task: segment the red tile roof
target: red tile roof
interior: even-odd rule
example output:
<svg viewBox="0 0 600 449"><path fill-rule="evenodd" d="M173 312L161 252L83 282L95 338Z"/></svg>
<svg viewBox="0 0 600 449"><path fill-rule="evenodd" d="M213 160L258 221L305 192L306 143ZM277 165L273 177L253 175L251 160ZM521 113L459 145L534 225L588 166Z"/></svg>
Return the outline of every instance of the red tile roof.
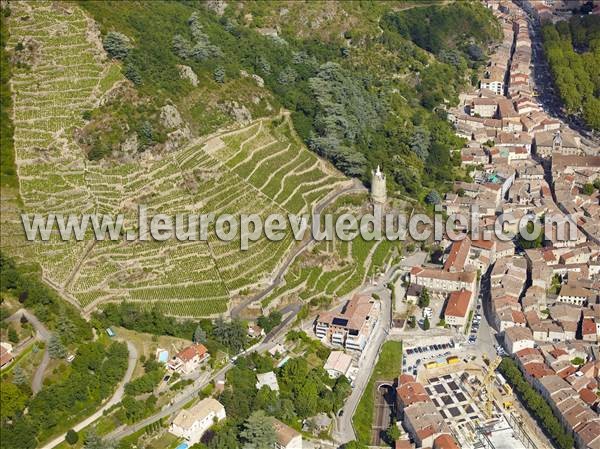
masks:
<svg viewBox="0 0 600 449"><path fill-rule="evenodd" d="M591 335L596 334L596 325L593 319L587 318L582 320L582 335Z"/></svg>
<svg viewBox="0 0 600 449"><path fill-rule="evenodd" d="M455 291L450 294L446 307L444 314L446 316L465 317L471 301L472 292L464 289L460 291Z"/></svg>
<svg viewBox="0 0 600 449"><path fill-rule="evenodd" d="M412 376L400 376L399 380L400 384L396 389L397 395L404 407L417 403L426 402L430 400L428 395L422 384L416 382Z"/></svg>
<svg viewBox="0 0 600 449"><path fill-rule="evenodd" d="M203 357L207 353L207 349L204 345L200 344L195 344L189 346L181 351L177 354L177 358L185 362L192 360L196 355Z"/></svg>
<svg viewBox="0 0 600 449"><path fill-rule="evenodd" d="M13 360L13 355L4 348L5 347L0 346L0 366L3 366L7 364Z"/></svg>
<svg viewBox="0 0 600 449"><path fill-rule="evenodd" d="M579 392L579 394L581 399L589 405L591 406L598 402L600 399L596 394L596 393L589 389L585 388Z"/></svg>
<svg viewBox="0 0 600 449"><path fill-rule="evenodd" d="M433 449L460 449L460 447L452 436L448 434L444 434L439 436L434 440Z"/></svg>
<svg viewBox="0 0 600 449"><path fill-rule="evenodd" d="M522 324L526 324L526 319L525 315L522 311L512 310L512 318L515 323Z"/></svg>
<svg viewBox="0 0 600 449"><path fill-rule="evenodd" d="M466 237L461 240L457 241L452 244L451 250L449 256L444 265L444 270L449 271L453 270L456 271L463 271L465 263L471 246L470 238Z"/></svg>
<svg viewBox="0 0 600 449"><path fill-rule="evenodd" d="M534 378L540 378L551 375L555 374L553 370L548 367L545 363L537 362L533 362L528 364L524 367L526 373L530 376Z"/></svg>
<svg viewBox="0 0 600 449"><path fill-rule="evenodd" d="M515 353L515 357L516 356L519 358L528 355L539 354L539 352L537 349L533 348L525 348Z"/></svg>
<svg viewBox="0 0 600 449"><path fill-rule="evenodd" d="M490 250L494 247L495 243L495 241L491 240L472 240L471 244L475 247Z"/></svg>

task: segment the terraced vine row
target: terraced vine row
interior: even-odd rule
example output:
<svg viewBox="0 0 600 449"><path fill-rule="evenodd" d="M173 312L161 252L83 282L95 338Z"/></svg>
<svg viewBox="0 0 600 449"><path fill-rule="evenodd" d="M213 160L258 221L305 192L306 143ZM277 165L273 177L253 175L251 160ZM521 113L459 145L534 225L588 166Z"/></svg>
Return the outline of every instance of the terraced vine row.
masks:
<svg viewBox="0 0 600 449"><path fill-rule="evenodd" d="M297 258L284 277L284 282L261 301L262 307L271 307L280 300L294 299L299 298L304 301L333 299L347 295L360 286L366 281L367 277L375 274L383 268L385 264L391 260L395 253L396 243L384 239L380 241L368 241L359 237L349 242L338 240L317 242L311 251ZM351 211L342 201L338 201L325 212L339 214Z"/></svg>
<svg viewBox="0 0 600 449"><path fill-rule="evenodd" d="M73 140L74 131L84 123L83 112L95 108L114 83L123 79L118 64L108 62L89 19L74 3L38 2L15 2L10 20L10 47L23 46L30 64L16 68L12 86L14 94L15 146L23 213L125 213L127 229L137 230L136 214L138 204L147 205L149 214L162 213L173 216L186 212L224 214L259 213L263 218L272 213L308 213L314 206L345 179L304 147L296 136L286 115L254 122L245 128L195 142L161 157L145 157L133 163L110 164L88 161L83 151ZM55 231L49 242L26 242L18 218L18 207L13 208L10 219L3 220L3 236L9 239L9 251L14 255L39 262L47 278L79 301L82 307L92 308L103 302L127 300L140 303L140 307L158 307L167 314L185 316L205 316L226 312L231 294L261 288L295 245L289 233L282 241L272 242L263 237L242 252L239 240L225 242L217 239L213 225L209 228L208 241L92 241L92 233L88 231L83 241L61 241Z"/></svg>

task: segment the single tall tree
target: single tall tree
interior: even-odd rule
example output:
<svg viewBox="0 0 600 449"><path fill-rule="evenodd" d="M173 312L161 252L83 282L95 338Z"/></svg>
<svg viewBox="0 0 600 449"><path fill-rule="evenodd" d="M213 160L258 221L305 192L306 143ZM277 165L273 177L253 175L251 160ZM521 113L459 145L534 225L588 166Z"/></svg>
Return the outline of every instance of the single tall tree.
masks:
<svg viewBox="0 0 600 449"><path fill-rule="evenodd" d="M48 351L51 358L56 359L60 359L65 358L66 354L66 350L62 343L61 339L56 334L52 334L49 340L48 345Z"/></svg>
<svg viewBox="0 0 600 449"><path fill-rule="evenodd" d="M276 442L276 434L272 422L272 418L267 416L264 411L258 410L253 413L246 421L244 425L244 429L241 433L244 442L243 449L270 449L274 447Z"/></svg>
<svg viewBox="0 0 600 449"><path fill-rule="evenodd" d="M193 338L194 343L205 343L207 338L206 333L203 328L199 325L195 329L194 333Z"/></svg>
<svg viewBox="0 0 600 449"><path fill-rule="evenodd" d="M13 383L16 385L23 385L27 383L28 381L24 371L21 367L17 365L14 369L13 372Z"/></svg>

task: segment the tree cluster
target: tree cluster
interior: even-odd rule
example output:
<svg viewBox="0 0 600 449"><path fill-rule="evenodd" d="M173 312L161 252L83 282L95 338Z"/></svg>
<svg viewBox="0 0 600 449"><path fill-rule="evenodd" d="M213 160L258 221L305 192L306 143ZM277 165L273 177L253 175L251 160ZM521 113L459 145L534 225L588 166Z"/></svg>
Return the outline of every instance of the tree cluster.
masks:
<svg viewBox="0 0 600 449"><path fill-rule="evenodd" d="M516 364L511 358L504 358L499 366L499 370L527 408L537 421L560 449L569 449L573 447L574 443L573 438L570 433L561 424L557 416L555 416L550 406L545 400L526 380Z"/></svg>
<svg viewBox="0 0 600 449"><path fill-rule="evenodd" d="M195 320L178 320L173 317L167 316L157 308L143 310L131 303L125 302L117 304L107 304L102 310L95 313L94 317L97 327L101 329L114 325L141 332L156 335L166 335L195 341L198 336L198 341L205 345L210 353L215 353L219 350L227 351L231 354L237 354L248 345L247 325L239 320L228 322L218 318L214 323L207 319Z"/></svg>
<svg viewBox="0 0 600 449"><path fill-rule="evenodd" d="M581 115L588 125L595 130L600 130L600 17L592 15L580 17L573 17L569 22L563 21L553 24L548 24L543 27L542 32L545 54L549 64L551 73L563 103L568 113Z"/></svg>
<svg viewBox="0 0 600 449"><path fill-rule="evenodd" d="M241 25L240 12L229 7L221 18L204 9L194 10L185 2L151 3L142 8L130 3L109 7L99 1L83 5L107 28L119 24L118 29L133 36L136 45L125 59L134 63L143 82L139 89L152 94L153 98L183 99L192 87L179 76L177 65L186 63L202 79L213 79L219 84L215 96L230 94L229 83L241 83L240 71L259 75L272 95L272 102L291 111L295 129L308 146L330 161L346 174L369 183L370 169L379 164L387 171L390 189L423 200L429 190L446 191L457 175L458 159L451 154L463 144L445 118L445 105L458 103L458 93L467 81L468 72L485 61L484 48L500 35L498 26L489 12L479 4L458 2L442 7L414 8L427 12L422 18L411 10L385 14L380 23L383 32L359 37L347 32L351 38L330 41L300 38L286 33L285 43L259 33L251 26ZM367 50L380 54L382 45L389 57L380 58L374 63L354 57L355 52ZM431 37L417 29L425 22L435 23ZM199 102L195 110L206 111L208 106ZM403 74L406 70L408 77L391 77L391 73ZM431 48L435 57L422 49ZM171 42L165 54L164 42ZM166 19L177 16L177 21Z"/></svg>
<svg viewBox="0 0 600 449"><path fill-rule="evenodd" d="M226 423L217 427L207 444L209 448L222 449L271 447L260 442L269 441L273 437L266 429L273 425L267 425L271 415L293 427L297 427L299 420L313 416L321 412L330 413L337 412L342 406L345 399L351 392L350 382L344 376L332 381L322 367L311 368L305 358L291 358L282 368L275 369L271 357L254 353L249 356L238 359L234 368L227 373L227 389L218 397L226 409L228 418ZM280 389L279 394L265 386L257 391L256 386L256 374L275 370Z"/></svg>
<svg viewBox="0 0 600 449"><path fill-rule="evenodd" d="M267 335L272 330L281 323L282 317L281 311L274 310L267 316L262 316L257 319L257 323L264 331Z"/></svg>
<svg viewBox="0 0 600 449"><path fill-rule="evenodd" d="M2 407L1 426L2 439L0 448L33 448L41 441L56 433L67 430L65 427L79 417L79 412L85 412L96 407L111 394L115 386L123 377L127 368L128 352L124 344L115 342L106 347L101 342L89 342L79 346L76 356L64 377L46 386L36 395L32 397L28 385L24 383L19 385L7 382L2 382Z"/></svg>
<svg viewBox="0 0 600 449"><path fill-rule="evenodd" d="M13 294L26 308L32 310L34 314L60 337L62 344L67 345L76 342L87 341L92 338L91 328L75 309L60 299L57 293L40 280L37 266L16 265L12 259L0 251L0 292Z"/></svg>

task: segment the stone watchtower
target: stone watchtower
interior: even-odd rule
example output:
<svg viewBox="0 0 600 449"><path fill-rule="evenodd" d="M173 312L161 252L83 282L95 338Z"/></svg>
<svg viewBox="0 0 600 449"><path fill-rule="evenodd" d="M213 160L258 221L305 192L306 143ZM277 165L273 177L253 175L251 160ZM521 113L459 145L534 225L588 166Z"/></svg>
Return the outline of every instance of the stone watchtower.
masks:
<svg viewBox="0 0 600 449"><path fill-rule="evenodd" d="M385 204L387 197L386 177L384 173L381 172L379 165L378 165L376 170L372 171L371 188L371 199L373 203L378 204Z"/></svg>
<svg viewBox="0 0 600 449"><path fill-rule="evenodd" d="M562 152L562 143L563 145L562 139L561 132L562 131L558 130L553 140L553 152Z"/></svg>

